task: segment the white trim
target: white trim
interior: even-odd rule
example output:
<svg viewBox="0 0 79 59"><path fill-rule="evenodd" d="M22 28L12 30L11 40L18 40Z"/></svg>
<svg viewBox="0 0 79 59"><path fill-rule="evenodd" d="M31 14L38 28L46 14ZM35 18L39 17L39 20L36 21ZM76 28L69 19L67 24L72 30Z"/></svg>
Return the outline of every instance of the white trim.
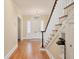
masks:
<svg viewBox="0 0 79 59"><path fill-rule="evenodd" d="M37 41L41 42L41 39L39 38L31 38L33 39L27 38L23 38L23 40L28 40L33 41Z"/></svg>
<svg viewBox="0 0 79 59"><path fill-rule="evenodd" d="M50 59L55 59L51 53L47 48L46 51Z"/></svg>
<svg viewBox="0 0 79 59"><path fill-rule="evenodd" d="M41 48L40 50L42 51L46 51L50 59L55 59L49 50L45 48Z"/></svg>
<svg viewBox="0 0 79 59"><path fill-rule="evenodd" d="M39 39L30 39L30 41L37 41L41 42L41 40Z"/></svg>
<svg viewBox="0 0 79 59"><path fill-rule="evenodd" d="M33 38L23 37L23 39L28 39L26 40L31 39Z"/></svg>
<svg viewBox="0 0 79 59"><path fill-rule="evenodd" d="M23 39L28 39L25 37L23 37Z"/></svg>
<svg viewBox="0 0 79 59"><path fill-rule="evenodd" d="M32 38L24 37L21 39L27 39L28 41L28 39L39 40L37 39L41 40L41 38Z"/></svg>
<svg viewBox="0 0 79 59"><path fill-rule="evenodd" d="M46 51L46 49L44 48L40 48L41 51Z"/></svg>
<svg viewBox="0 0 79 59"><path fill-rule="evenodd" d="M33 39L30 37L23 37L23 39Z"/></svg>
<svg viewBox="0 0 79 59"><path fill-rule="evenodd" d="M16 44L9 52L4 58L5 59L9 59L9 58L18 46Z"/></svg>

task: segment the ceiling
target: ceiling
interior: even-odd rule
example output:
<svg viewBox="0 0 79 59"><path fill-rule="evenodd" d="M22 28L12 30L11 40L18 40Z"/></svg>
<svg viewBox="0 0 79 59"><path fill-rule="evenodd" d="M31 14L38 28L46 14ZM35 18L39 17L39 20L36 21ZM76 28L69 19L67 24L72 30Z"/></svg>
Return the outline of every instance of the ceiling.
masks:
<svg viewBox="0 0 79 59"><path fill-rule="evenodd" d="M54 2L54 0L13 0L13 2L18 10L19 10L20 13L24 15L49 15L53 6Z"/></svg>

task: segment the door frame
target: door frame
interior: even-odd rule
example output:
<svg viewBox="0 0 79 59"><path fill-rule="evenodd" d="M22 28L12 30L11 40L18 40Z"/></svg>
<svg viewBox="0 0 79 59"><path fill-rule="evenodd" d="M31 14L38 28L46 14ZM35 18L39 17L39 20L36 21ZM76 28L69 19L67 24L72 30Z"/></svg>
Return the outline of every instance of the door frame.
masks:
<svg viewBox="0 0 79 59"><path fill-rule="evenodd" d="M21 41L21 19L22 18L18 17L18 41Z"/></svg>

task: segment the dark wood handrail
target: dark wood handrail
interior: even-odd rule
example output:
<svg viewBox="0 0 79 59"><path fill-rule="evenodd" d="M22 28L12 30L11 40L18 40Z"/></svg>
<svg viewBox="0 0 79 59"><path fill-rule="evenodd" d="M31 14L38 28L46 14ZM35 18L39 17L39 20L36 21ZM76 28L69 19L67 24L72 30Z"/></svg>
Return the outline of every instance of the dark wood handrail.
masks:
<svg viewBox="0 0 79 59"><path fill-rule="evenodd" d="M44 37L44 32L46 32L47 28L49 24L53 13L58 0L55 0L52 10L50 15L46 26L44 31L41 31L42 33L42 48L46 48L44 46L44 39L43 35Z"/></svg>
<svg viewBox="0 0 79 59"><path fill-rule="evenodd" d="M46 26L44 31L45 33L49 24L53 13L58 0L55 0L55 3L54 4L50 15Z"/></svg>

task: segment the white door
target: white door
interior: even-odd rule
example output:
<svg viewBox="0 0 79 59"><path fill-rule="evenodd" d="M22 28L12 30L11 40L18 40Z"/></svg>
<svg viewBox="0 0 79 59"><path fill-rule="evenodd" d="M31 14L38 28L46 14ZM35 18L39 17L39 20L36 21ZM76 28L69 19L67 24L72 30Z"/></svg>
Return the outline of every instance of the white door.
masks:
<svg viewBox="0 0 79 59"><path fill-rule="evenodd" d="M36 38L41 39L41 30L43 30L43 25L44 25L42 20L40 19L42 18L33 18L27 22L27 38L31 39Z"/></svg>
<svg viewBox="0 0 79 59"><path fill-rule="evenodd" d="M28 21L27 21L26 25L27 23L26 29L27 27L26 37L29 39L33 38L31 37L32 27L31 28L32 24L30 20Z"/></svg>
<svg viewBox="0 0 79 59"><path fill-rule="evenodd" d="M32 35L31 33L32 37L33 38L41 38L41 19L36 19L34 18L31 20L32 24L32 33L31 31Z"/></svg>

